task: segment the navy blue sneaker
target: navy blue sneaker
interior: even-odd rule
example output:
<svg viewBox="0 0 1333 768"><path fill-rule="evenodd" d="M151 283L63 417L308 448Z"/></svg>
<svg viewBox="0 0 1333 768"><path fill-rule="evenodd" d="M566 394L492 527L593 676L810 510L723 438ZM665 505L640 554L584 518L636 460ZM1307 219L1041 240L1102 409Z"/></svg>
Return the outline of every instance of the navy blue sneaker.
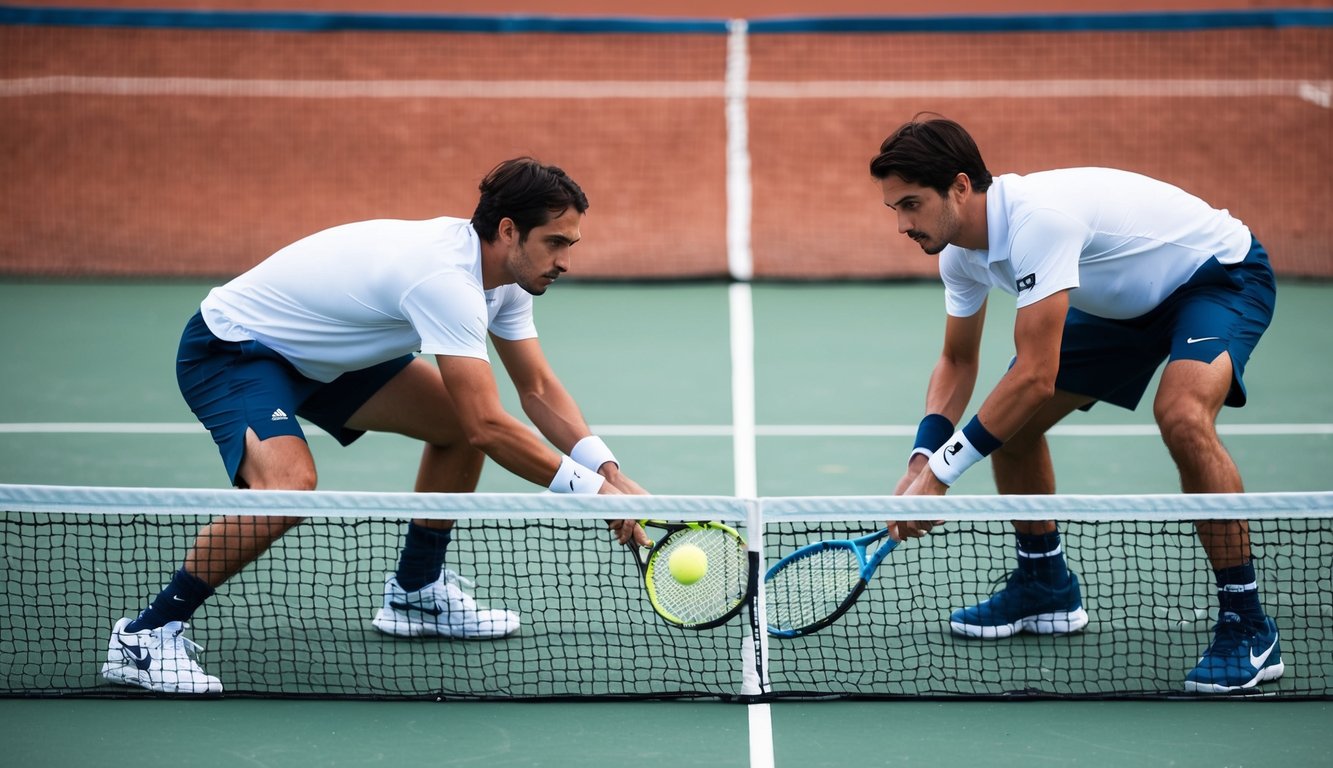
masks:
<svg viewBox="0 0 1333 768"><path fill-rule="evenodd" d="M1185 691L1199 693L1222 693L1255 687L1259 683L1278 679L1284 674L1286 665L1282 662L1277 628L1270 618L1265 617L1262 625L1257 627L1243 620L1241 616L1233 612L1222 612L1215 629L1215 638L1194 669L1186 676Z"/></svg>
<svg viewBox="0 0 1333 768"><path fill-rule="evenodd" d="M1082 606L1081 592L1077 578L1071 571L1067 583L1055 587L1038 582L1020 570L1015 570L1009 577L1005 587L980 604L954 611L949 618L953 633L973 638L992 639L1005 638L1022 631L1038 634L1065 634L1079 631L1088 624L1088 616Z"/></svg>

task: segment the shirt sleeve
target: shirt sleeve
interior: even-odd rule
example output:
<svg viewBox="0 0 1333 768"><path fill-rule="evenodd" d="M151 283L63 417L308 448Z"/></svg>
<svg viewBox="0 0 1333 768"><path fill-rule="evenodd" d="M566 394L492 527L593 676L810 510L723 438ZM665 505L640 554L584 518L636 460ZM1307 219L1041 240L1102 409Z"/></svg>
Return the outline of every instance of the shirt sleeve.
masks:
<svg viewBox="0 0 1333 768"><path fill-rule="evenodd" d="M421 352L428 354L471 357L489 361L486 341L487 325L487 310L484 294L476 283L463 275L447 273L437 273L418 283L405 293L400 303L401 309L421 339Z"/></svg>
<svg viewBox="0 0 1333 768"><path fill-rule="evenodd" d="M966 251L955 246L948 246L939 254L939 270L945 289L946 313L954 317L970 317L978 312L986 300L991 287L989 280L980 278L969 271Z"/></svg>
<svg viewBox="0 0 1333 768"><path fill-rule="evenodd" d="M538 337L533 316L533 296L515 285L508 285L496 292L499 305L490 324L490 331L498 337L511 341Z"/></svg>
<svg viewBox="0 0 1333 768"><path fill-rule="evenodd" d="M1029 306L1060 291L1079 287L1079 260L1090 235L1087 226L1065 214L1053 210L1045 209L1034 212L1022 221L1014 224L1010 257L1014 274L1018 308Z"/></svg>

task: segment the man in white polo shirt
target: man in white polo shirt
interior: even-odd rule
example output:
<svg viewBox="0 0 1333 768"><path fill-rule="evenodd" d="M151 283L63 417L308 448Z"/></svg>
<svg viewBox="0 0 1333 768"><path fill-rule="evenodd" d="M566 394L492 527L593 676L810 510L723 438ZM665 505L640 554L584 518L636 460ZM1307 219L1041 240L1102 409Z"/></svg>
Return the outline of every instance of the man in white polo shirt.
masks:
<svg viewBox="0 0 1333 768"><path fill-rule="evenodd" d="M973 463L989 455L998 491L1016 494L1054 493L1054 473L1044 434L1065 416L1100 400L1134 410L1162 361L1167 361L1154 402L1154 415L1186 493L1242 492L1241 474L1218 438L1214 422L1223 405L1245 405L1243 374L1247 360L1272 318L1276 289L1266 253L1242 222L1174 186L1135 173L1103 168L1075 168L993 178L966 129L940 116L920 116L889 135L869 165L902 232L939 260L947 314L943 350L929 381L925 412L899 493L941 495ZM1184 682L1187 691L1211 693L1237 690L1280 677L1284 670L1276 627L1261 607L1245 521L1199 521L1195 527L1217 577L1219 609L1215 638ZM954 633L977 638L1004 638L1021 631L1056 635L1081 630L1088 622L1076 575L1067 568L1055 522L1016 521L1018 564L1004 588L979 604L954 611L949 620ZM975 385L987 295L995 286L1017 297L1014 362L969 421L956 432ZM896 522L897 538L922 536L933 526L929 521Z"/></svg>
<svg viewBox="0 0 1333 768"><path fill-rule="evenodd" d="M214 438L231 482L239 488L309 490L316 487L316 466L296 416L309 420L347 446L367 431L395 432L424 442L415 490L426 492L474 492L486 456L513 473L557 493L642 493L601 439L592 435L580 410L545 358L533 323L532 300L567 271L588 202L580 187L559 168L519 158L501 163L484 178L473 217L417 221L375 220L334 227L289 245L227 284L212 290L187 325L178 351L177 378L187 403ZM113 682L173 693L218 693L223 683L199 668L185 623L213 591L268 549L298 517L219 517L202 530L171 581L136 619L120 618L113 630L102 675ZM443 567L453 522L422 519L409 524L397 570L386 579L383 604L371 622L380 632L401 637L496 638L518 631L520 617L510 610L481 608L462 588L463 578ZM554 450L503 409L486 348L489 336L520 397L524 411ZM634 521L611 521L618 541L648 542Z"/></svg>

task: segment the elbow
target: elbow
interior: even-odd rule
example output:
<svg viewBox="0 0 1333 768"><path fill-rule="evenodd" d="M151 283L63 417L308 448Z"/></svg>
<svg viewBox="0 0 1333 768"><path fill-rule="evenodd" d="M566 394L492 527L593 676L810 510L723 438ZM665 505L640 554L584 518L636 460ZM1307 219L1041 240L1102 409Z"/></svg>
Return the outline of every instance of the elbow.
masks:
<svg viewBox="0 0 1333 768"><path fill-rule="evenodd" d="M1035 373L1024 378L1021 382L1022 391L1036 404L1044 404L1054 397L1056 389L1056 379L1055 374Z"/></svg>
<svg viewBox="0 0 1333 768"><path fill-rule="evenodd" d="M1055 395L1058 366L1053 365L1029 366L1022 366L1021 361L1010 370L1009 376L1013 376L1017 391L1022 393L1023 398L1033 405L1041 405L1052 399Z"/></svg>
<svg viewBox="0 0 1333 768"><path fill-rule="evenodd" d="M470 447L488 455L492 455L501 443L503 431L498 423L489 421L484 421L478 424L466 425L466 438Z"/></svg>

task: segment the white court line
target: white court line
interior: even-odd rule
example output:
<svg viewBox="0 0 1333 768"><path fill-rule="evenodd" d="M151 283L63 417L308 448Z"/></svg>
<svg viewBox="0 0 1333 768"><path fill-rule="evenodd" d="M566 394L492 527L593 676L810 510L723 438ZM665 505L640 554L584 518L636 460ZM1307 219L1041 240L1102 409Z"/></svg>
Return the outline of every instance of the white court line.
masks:
<svg viewBox="0 0 1333 768"><path fill-rule="evenodd" d="M1287 79L1096 79L975 80L895 80L743 81L744 91L738 93L734 73L728 72L725 80L570 81L557 80L313 80L57 75L0 79L0 98L64 94L79 95L245 98L332 99L380 98L395 99L727 99L732 102L738 94L749 100L980 98L1295 98L1326 109L1333 103L1333 81Z"/></svg>
<svg viewBox="0 0 1333 768"><path fill-rule="evenodd" d="M743 401L739 404L749 408L750 418L739 432L737 425L593 425L594 431L601 435L627 437L734 437L740 434L753 453L753 440L745 437L742 432L757 437L910 437L916 435L916 425L757 425L753 423L753 393L751 388L747 404ZM204 427L196 423L120 422L0 422L0 434L192 434L202 432ZM1218 425L1218 433L1224 436L1311 436L1333 434L1333 423L1258 423ZM1048 434L1055 436L1104 437L1157 437L1159 433L1155 425L1057 425ZM736 470L738 483L741 476L753 472L753 466L743 468L738 465ZM753 386L752 361L750 367L740 374L749 376ZM733 408L737 405L736 383L733 381Z"/></svg>

